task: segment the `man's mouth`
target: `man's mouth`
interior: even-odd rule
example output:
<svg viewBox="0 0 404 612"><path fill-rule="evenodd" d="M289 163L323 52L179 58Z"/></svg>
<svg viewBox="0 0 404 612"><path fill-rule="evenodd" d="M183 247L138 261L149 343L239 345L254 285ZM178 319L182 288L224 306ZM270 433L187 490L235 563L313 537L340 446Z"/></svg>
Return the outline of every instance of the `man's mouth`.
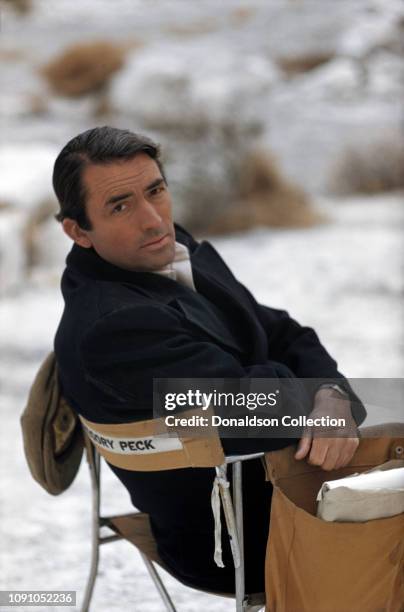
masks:
<svg viewBox="0 0 404 612"><path fill-rule="evenodd" d="M161 242L167 237L170 235L168 234L164 234L158 238L151 241L141 246L143 247L140 248L144 248L153 245L157 245Z"/></svg>

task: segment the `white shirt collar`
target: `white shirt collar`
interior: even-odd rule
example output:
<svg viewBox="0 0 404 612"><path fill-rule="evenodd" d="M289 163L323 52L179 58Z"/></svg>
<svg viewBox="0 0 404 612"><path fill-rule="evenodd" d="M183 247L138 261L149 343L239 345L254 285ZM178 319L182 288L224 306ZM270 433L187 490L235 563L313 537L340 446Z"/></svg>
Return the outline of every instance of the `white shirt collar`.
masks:
<svg viewBox="0 0 404 612"><path fill-rule="evenodd" d="M160 274L168 277L196 291L193 279L192 268L188 248L184 245L178 242L175 242L175 255L173 261L163 268L159 270L153 271L157 274Z"/></svg>

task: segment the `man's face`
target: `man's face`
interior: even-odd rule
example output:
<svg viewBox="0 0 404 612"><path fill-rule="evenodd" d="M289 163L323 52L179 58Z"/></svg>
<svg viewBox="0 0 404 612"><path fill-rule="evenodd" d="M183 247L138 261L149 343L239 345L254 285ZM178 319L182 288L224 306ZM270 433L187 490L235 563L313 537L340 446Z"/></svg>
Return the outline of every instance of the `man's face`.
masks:
<svg viewBox="0 0 404 612"><path fill-rule="evenodd" d="M86 191L86 210L92 229L84 230L72 227L75 222L65 219L63 225L66 232L80 245L88 248L92 246L100 257L117 266L128 270L149 271L158 270L172 261L175 253L175 234L171 210L171 198L163 178L155 161L142 152L130 160L119 161L102 165L90 164L85 168L82 178Z"/></svg>

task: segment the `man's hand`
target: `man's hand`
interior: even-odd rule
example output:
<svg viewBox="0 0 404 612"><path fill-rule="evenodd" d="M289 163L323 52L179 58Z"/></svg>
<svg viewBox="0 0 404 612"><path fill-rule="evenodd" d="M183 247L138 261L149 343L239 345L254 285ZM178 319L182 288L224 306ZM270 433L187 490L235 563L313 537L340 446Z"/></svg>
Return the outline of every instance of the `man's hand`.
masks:
<svg viewBox="0 0 404 612"><path fill-rule="evenodd" d="M335 437L325 437L326 428L312 427L306 428L300 441L294 458L300 460L306 457L309 464L321 466L323 470L329 471L344 467L350 462L359 444L359 437L357 427L351 412L349 399L345 398L334 389L324 388L317 391L315 395L313 411L309 414L309 418L317 418L323 416L328 416L334 418L345 418L346 427L342 429L331 428ZM352 437L342 437L348 435Z"/></svg>

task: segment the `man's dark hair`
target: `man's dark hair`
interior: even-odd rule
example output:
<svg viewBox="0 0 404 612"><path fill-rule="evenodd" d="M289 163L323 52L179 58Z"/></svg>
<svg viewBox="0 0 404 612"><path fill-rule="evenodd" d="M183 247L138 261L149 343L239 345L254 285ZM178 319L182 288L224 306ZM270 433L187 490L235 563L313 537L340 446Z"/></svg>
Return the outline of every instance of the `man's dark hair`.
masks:
<svg viewBox="0 0 404 612"><path fill-rule="evenodd" d="M91 224L86 213L85 201L86 193L82 178L84 169L90 164L107 164L119 160L128 160L140 153L145 153L156 162L165 181L164 170L160 158L160 147L146 136L140 135L127 130L104 126L87 130L69 141L60 152L54 164L53 177L53 187L60 205L60 212L54 217L60 222L67 217L75 220L81 228L87 230L91 229Z"/></svg>

